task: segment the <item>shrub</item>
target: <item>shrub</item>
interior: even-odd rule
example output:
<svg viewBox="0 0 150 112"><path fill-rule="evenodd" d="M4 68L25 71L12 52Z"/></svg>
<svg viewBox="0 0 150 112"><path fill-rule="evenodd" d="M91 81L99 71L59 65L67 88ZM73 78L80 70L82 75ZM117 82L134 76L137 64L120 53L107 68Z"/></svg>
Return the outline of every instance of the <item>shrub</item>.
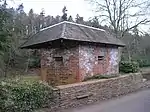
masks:
<svg viewBox="0 0 150 112"><path fill-rule="evenodd" d="M135 61L139 63L139 67L149 67L150 65L150 56L148 55L134 54L134 56L133 54L131 58L133 58L130 60ZM127 56L128 58L127 54L123 54L121 58L122 61L128 61L128 59Z"/></svg>
<svg viewBox="0 0 150 112"><path fill-rule="evenodd" d="M125 73L134 73L139 71L139 63L134 61L121 61L119 65L119 71Z"/></svg>
<svg viewBox="0 0 150 112"><path fill-rule="evenodd" d="M146 56L136 55L132 57L132 61L134 61L138 62L140 67L146 67L150 66L150 56L148 55Z"/></svg>
<svg viewBox="0 0 150 112"><path fill-rule="evenodd" d="M137 62L138 62L140 67L149 67L150 65L150 60L148 59L138 59Z"/></svg>
<svg viewBox="0 0 150 112"><path fill-rule="evenodd" d="M0 86L0 112L31 112L35 110L46 106L52 102L53 100L53 95L52 88L47 85L44 84L39 82L33 82L32 84L24 83L16 81L1 81Z"/></svg>

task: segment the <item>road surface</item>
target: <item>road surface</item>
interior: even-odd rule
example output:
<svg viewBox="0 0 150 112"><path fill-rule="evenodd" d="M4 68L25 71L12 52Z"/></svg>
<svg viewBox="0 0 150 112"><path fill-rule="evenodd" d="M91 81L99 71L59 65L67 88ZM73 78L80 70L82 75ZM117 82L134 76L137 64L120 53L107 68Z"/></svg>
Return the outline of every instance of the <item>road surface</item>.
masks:
<svg viewBox="0 0 150 112"><path fill-rule="evenodd" d="M146 90L135 93L122 97L108 101L106 101L102 103L98 103L93 105L85 106L81 108L73 109L62 111L63 112L150 112L150 89L148 90Z"/></svg>

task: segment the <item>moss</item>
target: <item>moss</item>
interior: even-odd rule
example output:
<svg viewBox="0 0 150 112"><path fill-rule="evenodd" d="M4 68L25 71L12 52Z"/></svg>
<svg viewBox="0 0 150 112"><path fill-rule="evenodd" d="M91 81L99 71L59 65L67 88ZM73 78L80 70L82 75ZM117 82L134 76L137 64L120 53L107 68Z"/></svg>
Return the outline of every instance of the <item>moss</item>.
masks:
<svg viewBox="0 0 150 112"><path fill-rule="evenodd" d="M95 75L91 77L86 78L84 81L86 81L96 79L108 79L118 77L115 75L102 75L96 74L98 75Z"/></svg>

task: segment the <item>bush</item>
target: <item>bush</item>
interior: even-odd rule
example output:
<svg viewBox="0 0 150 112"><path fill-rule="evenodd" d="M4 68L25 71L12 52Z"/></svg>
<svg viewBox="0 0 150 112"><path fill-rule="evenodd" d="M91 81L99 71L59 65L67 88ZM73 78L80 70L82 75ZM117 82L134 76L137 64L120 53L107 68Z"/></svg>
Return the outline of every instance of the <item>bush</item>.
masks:
<svg viewBox="0 0 150 112"><path fill-rule="evenodd" d="M148 55L134 54L136 55L134 55L130 58L133 58L131 60L139 63L139 67L149 67L150 65L150 56ZM127 54L123 54L121 58L122 61L128 61L128 59L127 56L128 58Z"/></svg>
<svg viewBox="0 0 150 112"><path fill-rule="evenodd" d="M138 59L137 62L138 62L140 67L149 67L150 65L150 60L148 59Z"/></svg>
<svg viewBox="0 0 150 112"><path fill-rule="evenodd" d="M132 61L134 61L138 62L140 67L149 67L150 65L150 56L149 55L145 56L141 56L139 55L137 56L138 55L132 57Z"/></svg>
<svg viewBox="0 0 150 112"><path fill-rule="evenodd" d="M119 65L119 71L125 73L134 73L139 71L139 63L134 61L121 61Z"/></svg>
<svg viewBox="0 0 150 112"><path fill-rule="evenodd" d="M52 88L47 85L44 84L39 82L33 82L32 84L24 83L16 81L1 81L0 86L0 112L31 112L37 109L44 107L49 104L53 101L53 95Z"/></svg>

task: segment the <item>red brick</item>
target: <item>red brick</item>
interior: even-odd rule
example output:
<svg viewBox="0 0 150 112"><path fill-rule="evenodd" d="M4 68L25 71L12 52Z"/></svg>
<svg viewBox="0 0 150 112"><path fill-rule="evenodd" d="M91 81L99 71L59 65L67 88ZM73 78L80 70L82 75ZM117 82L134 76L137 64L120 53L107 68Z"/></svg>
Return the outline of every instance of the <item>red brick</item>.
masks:
<svg viewBox="0 0 150 112"><path fill-rule="evenodd" d="M93 75L100 74L105 74L118 73L118 67L117 65L116 69L112 62L113 60L112 56L116 54L113 53L114 50L117 54L118 50L118 48L114 48L104 47L92 45L81 45L73 48L67 49L60 48L54 49L52 49L42 50L41 63L41 67L44 68L48 68L47 76L48 82L51 82L56 78L55 82L57 85L66 83L65 84L83 81L86 77L89 77ZM53 56L54 58L56 55L57 52L57 56L61 56L63 57L63 64L55 64L58 63L54 60ZM104 53L104 60L98 61L98 56L100 56L103 49ZM120 62L118 57L115 57L118 61L116 62ZM44 78L45 80L45 75L43 74L41 74Z"/></svg>

